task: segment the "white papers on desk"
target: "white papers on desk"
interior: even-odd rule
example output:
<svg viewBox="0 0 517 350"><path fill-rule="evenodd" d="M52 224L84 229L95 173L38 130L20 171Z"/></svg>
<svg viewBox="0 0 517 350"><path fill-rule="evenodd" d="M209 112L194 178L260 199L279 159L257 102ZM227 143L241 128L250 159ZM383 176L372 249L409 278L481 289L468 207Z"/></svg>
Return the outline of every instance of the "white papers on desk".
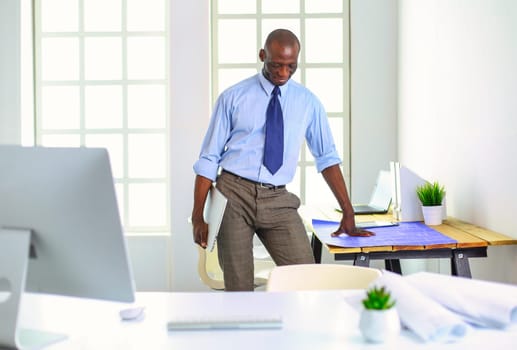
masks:
<svg viewBox="0 0 517 350"><path fill-rule="evenodd" d="M405 276L404 280L437 302L458 314L468 322L484 327L497 328L502 328L508 326L512 323L517 323L517 286L508 285L500 283L491 282L424 272L420 272L411 275Z"/></svg>
<svg viewBox="0 0 517 350"><path fill-rule="evenodd" d="M424 340L445 341L452 341L466 335L470 328L469 323L479 327L494 328L503 328L517 323L517 286L505 284L426 272L421 272L409 275L403 277L385 270L383 274L373 284L379 286L386 286L396 301L396 305L402 324Z"/></svg>
<svg viewBox="0 0 517 350"><path fill-rule="evenodd" d="M469 327L460 317L423 293L409 283L401 276L385 270L383 274L373 283L378 286L384 286L391 292L392 296L396 301L396 307L402 324L412 331L421 338L426 341L437 341L448 342L456 340L466 335Z"/></svg>
<svg viewBox="0 0 517 350"><path fill-rule="evenodd" d="M204 219L208 226L208 230L207 247L208 251L213 251L222 220L226 207L227 202L227 198L214 186L212 186L209 192L205 203L204 214Z"/></svg>

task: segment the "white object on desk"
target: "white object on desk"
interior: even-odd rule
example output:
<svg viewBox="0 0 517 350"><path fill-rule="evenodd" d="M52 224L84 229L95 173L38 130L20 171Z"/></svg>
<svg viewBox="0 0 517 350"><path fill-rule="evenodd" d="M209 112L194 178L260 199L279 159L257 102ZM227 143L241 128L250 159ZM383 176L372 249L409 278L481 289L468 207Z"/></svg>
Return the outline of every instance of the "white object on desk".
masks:
<svg viewBox="0 0 517 350"><path fill-rule="evenodd" d="M356 222L356 227L359 228L363 229L374 228L386 227L399 226L398 222L388 221L376 220L374 221L370 221Z"/></svg>
<svg viewBox="0 0 517 350"><path fill-rule="evenodd" d="M108 350L144 349L149 350L194 349L226 350L230 348L235 349L258 350L270 349L297 350L332 349L363 350L370 347L366 344L359 331L359 320L360 300L364 295L364 291L351 290L345 291L267 292L249 292L137 293L136 304L146 307L146 318L141 322L121 322L118 314L122 304L81 299L43 295L29 294L23 314L24 326L61 331L69 335L69 339L51 346L44 350ZM166 327L168 321L179 315L201 315L224 311L231 313L245 312L252 314L276 314L282 316L283 324L282 329L228 330L199 330L195 332L169 332ZM386 344L387 347L399 350L439 349L448 350L514 349L517 336L517 326L506 330L477 329L455 343L424 343L406 330L402 331L401 336Z"/></svg>
<svg viewBox="0 0 517 350"><path fill-rule="evenodd" d="M426 181L410 169L404 166L402 166L397 162L390 162L390 167L392 175L393 185L394 190L393 197L392 208L394 219L401 221L423 221L423 215L421 209L421 204L417 196L416 191L417 186L423 185Z"/></svg>
<svg viewBox="0 0 517 350"><path fill-rule="evenodd" d="M460 317L434 300L427 297L424 293L405 281L403 276L388 271L384 271L382 276L377 279L374 284L378 286L384 286L392 295L396 302L396 306L401 320L404 325L410 329L424 341L436 341L447 342L456 341L466 336L470 328Z"/></svg>
<svg viewBox="0 0 517 350"><path fill-rule="evenodd" d="M471 322L480 326L500 328L506 327L513 323L517 325L517 286L493 282L426 272L420 272L403 277L404 280L419 289L425 294L459 315L464 318L467 322Z"/></svg>
<svg viewBox="0 0 517 350"><path fill-rule="evenodd" d="M124 321L128 321L139 320L143 318L145 308L144 307L134 306L136 307L125 308L119 311L120 318Z"/></svg>
<svg viewBox="0 0 517 350"><path fill-rule="evenodd" d="M277 329L282 327L282 317L275 315L261 315L255 314L233 315L223 314L225 315L206 315L194 317L173 318L167 325L167 329L170 331L184 330L217 329Z"/></svg>

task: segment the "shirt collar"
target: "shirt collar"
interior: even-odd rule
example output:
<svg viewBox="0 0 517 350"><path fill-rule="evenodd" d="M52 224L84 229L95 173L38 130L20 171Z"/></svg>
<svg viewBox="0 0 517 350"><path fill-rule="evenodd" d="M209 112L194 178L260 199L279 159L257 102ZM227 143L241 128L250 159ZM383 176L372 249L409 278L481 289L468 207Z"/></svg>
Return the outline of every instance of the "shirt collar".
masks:
<svg viewBox="0 0 517 350"><path fill-rule="evenodd" d="M260 83L265 93L269 96L271 95L275 85L273 85L270 81L265 78L262 72L261 71L258 75ZM287 91L289 83L290 83L290 78L284 85L280 86L279 85L280 91L280 96L284 96L286 91Z"/></svg>

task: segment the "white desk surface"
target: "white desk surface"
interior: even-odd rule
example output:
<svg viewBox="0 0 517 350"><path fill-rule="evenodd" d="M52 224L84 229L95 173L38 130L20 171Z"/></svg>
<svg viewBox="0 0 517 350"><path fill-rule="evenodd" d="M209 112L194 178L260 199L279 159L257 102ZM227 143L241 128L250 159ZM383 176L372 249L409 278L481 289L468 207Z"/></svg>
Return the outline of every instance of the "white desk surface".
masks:
<svg viewBox="0 0 517 350"><path fill-rule="evenodd" d="M324 291L320 292L293 292L281 293L261 292L227 293L223 292L173 293L155 293L145 292L137 293L136 305L146 306L145 317L139 321L122 322L117 311L131 305L125 304L26 293L19 326L69 334L68 340L50 346L44 349L60 350L65 349L102 350L209 349L258 349L262 350L313 349L378 349L383 348L412 349L512 349L517 342L517 325L505 331L497 330L475 330L458 342L446 344L436 343L424 343L407 331L403 331L400 337L389 343L377 345L366 343L358 330L359 302L365 291ZM207 312L270 314L280 314L283 318L283 328L279 330L220 330L167 332L166 324L171 315L202 315Z"/></svg>

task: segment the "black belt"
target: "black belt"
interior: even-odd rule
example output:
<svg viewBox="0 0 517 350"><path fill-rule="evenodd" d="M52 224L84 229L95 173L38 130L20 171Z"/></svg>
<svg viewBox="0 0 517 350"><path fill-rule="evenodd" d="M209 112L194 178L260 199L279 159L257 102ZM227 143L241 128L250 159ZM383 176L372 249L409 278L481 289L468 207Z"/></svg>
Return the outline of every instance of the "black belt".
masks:
<svg viewBox="0 0 517 350"><path fill-rule="evenodd" d="M224 170L222 172L230 175L241 180L251 183L259 187L269 189L283 189L287 186L283 185L275 185L267 183L258 182L250 180L246 178L240 176L231 172Z"/></svg>

